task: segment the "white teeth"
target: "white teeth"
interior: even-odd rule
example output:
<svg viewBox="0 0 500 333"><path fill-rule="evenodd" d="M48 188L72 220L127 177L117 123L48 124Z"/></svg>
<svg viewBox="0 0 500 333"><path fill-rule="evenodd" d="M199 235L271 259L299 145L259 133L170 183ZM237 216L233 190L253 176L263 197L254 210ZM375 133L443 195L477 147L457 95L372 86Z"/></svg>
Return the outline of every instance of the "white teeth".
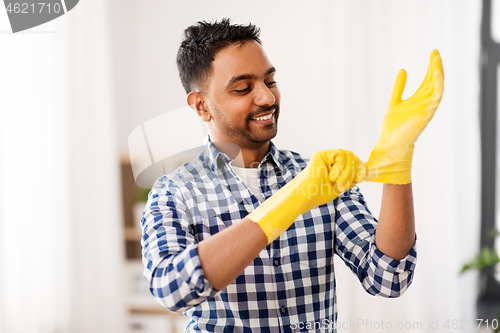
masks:
<svg viewBox="0 0 500 333"><path fill-rule="evenodd" d="M266 116L263 116L255 118L252 119L254 120L266 120L270 119L273 115L273 113L270 114Z"/></svg>

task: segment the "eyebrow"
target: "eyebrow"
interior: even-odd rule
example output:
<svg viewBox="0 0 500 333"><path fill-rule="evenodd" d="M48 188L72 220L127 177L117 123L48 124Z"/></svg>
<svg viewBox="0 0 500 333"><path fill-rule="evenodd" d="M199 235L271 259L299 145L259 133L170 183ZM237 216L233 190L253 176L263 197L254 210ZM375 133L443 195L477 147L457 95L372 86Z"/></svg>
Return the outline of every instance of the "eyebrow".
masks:
<svg viewBox="0 0 500 333"><path fill-rule="evenodd" d="M243 74L241 75L233 77L228 83L227 86L228 87L239 81L243 80L258 79L258 76L254 74ZM271 67L265 74L264 76L266 77L270 75L272 73L276 71L275 67Z"/></svg>

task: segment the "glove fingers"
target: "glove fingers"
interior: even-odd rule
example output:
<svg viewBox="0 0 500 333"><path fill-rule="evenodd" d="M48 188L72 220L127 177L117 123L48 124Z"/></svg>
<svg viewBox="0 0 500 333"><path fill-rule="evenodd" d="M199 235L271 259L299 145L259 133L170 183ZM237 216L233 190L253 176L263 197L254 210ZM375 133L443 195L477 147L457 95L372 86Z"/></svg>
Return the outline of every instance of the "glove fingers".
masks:
<svg viewBox="0 0 500 333"><path fill-rule="evenodd" d="M436 103L436 101L438 105L442 95L444 87L443 83L444 81L443 71L443 67L441 59L437 50L433 50L434 58L432 59L432 63L433 71L429 78L428 83L424 90L419 91L413 96L419 96L428 100L431 104L431 105ZM432 110L434 113L435 109ZM437 104L435 107L437 108Z"/></svg>
<svg viewBox="0 0 500 333"><path fill-rule="evenodd" d="M346 184L350 184L349 187L364 180L366 176L366 168L364 163L353 153L349 151L346 151L346 155L347 157L346 162L346 166L343 173L344 179L338 179L339 184L342 181L346 183Z"/></svg>
<svg viewBox="0 0 500 333"><path fill-rule="evenodd" d="M433 73L432 78L432 83L423 93L423 97L427 99L432 108L437 108L442 97L444 89L444 81L443 72L437 68Z"/></svg>
<svg viewBox="0 0 500 333"><path fill-rule="evenodd" d="M434 50L437 54L433 59L434 71L436 70L440 70L443 75L443 79L444 77L444 71L441 57L440 56L437 52L437 50Z"/></svg>
<svg viewBox="0 0 500 333"><path fill-rule="evenodd" d="M338 182L339 177L341 177L343 171L346 165L346 156L343 150L337 150L336 151L332 151L333 155L329 160L330 160L330 165L329 178L332 183L334 183Z"/></svg>
<svg viewBox="0 0 500 333"><path fill-rule="evenodd" d="M438 55L434 58L434 75L433 75L435 83L435 88L432 96L434 101L435 99L438 103L441 99L444 89L444 71L442 62L441 58L438 53Z"/></svg>
<svg viewBox="0 0 500 333"><path fill-rule="evenodd" d="M349 183L351 183L354 178L354 173L353 168L354 170L353 159L353 155L350 151L346 151L344 152L345 158L345 165L340 176L337 181L337 184L342 185Z"/></svg>
<svg viewBox="0 0 500 333"><path fill-rule="evenodd" d="M346 151L342 150L338 150L336 154L335 162L332 166L330 174L330 181L332 182L332 186L333 192L337 195L346 191L347 189L346 184L346 171L350 166L350 159Z"/></svg>
<svg viewBox="0 0 500 333"><path fill-rule="evenodd" d="M443 72L439 70L435 70L434 72L435 82L435 87L432 94L431 98L434 103L437 103L436 107L436 109L439 104L441 100L444 89L444 79Z"/></svg>
<svg viewBox="0 0 500 333"><path fill-rule="evenodd" d="M345 151L346 157L346 164L342 174L339 178L334 186L336 193L342 193L351 188L357 183L358 168L361 162L353 153L349 151Z"/></svg>
<svg viewBox="0 0 500 333"><path fill-rule="evenodd" d="M420 86L417 90L415 94L415 95L420 92L424 91L428 92L431 87L433 86L434 78L435 78L434 73L437 68L443 72L443 68L441 60L441 58L438 51L434 49L431 53L430 58L428 69L427 73L423 81Z"/></svg>
<svg viewBox="0 0 500 333"><path fill-rule="evenodd" d="M434 51L438 52L436 51L438 50L433 50L430 55L430 58L427 71L423 81L416 91L417 92L418 92L424 89L424 88L427 84L429 80L432 76L433 68L433 59L435 56L435 55Z"/></svg>
<svg viewBox="0 0 500 333"><path fill-rule="evenodd" d="M393 89L391 93L389 105L392 106L397 105L400 101L401 103L401 99L405 86L407 77L407 73L404 69L400 69L398 73L397 74L393 87Z"/></svg>
<svg viewBox="0 0 500 333"><path fill-rule="evenodd" d="M366 174L366 169L363 162L355 155L351 151L340 150L330 151L327 158L330 162L330 166L329 179L332 183L333 189L337 195L344 192L365 178Z"/></svg>

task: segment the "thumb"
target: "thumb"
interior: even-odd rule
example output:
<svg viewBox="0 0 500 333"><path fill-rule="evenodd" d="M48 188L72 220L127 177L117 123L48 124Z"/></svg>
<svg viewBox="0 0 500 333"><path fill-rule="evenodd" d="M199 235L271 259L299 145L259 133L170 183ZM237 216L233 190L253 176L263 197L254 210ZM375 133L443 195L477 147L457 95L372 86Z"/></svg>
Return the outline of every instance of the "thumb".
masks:
<svg viewBox="0 0 500 333"><path fill-rule="evenodd" d="M396 77L391 94L390 99L389 106L393 106L398 104L401 100L402 95L405 87L407 76L406 72L404 69L400 69Z"/></svg>

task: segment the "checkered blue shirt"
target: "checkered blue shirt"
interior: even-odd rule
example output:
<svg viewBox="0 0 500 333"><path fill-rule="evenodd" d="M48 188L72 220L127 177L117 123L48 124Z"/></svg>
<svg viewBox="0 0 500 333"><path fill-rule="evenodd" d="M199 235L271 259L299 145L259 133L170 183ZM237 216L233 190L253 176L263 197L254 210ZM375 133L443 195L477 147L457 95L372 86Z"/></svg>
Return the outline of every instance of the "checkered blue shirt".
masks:
<svg viewBox="0 0 500 333"><path fill-rule="evenodd" d="M399 297L411 284L416 261L415 246L403 260L395 261L379 251L374 242L374 234L377 221L370 213L358 188L354 187L327 204L317 207L299 216L288 230L266 247L235 281L222 290L216 290L204 276L197 250L199 242L238 222L260 205L258 200L232 169L229 156L217 150L208 138L202 152L192 162L184 164L173 173L159 178L153 186L141 221L143 232L142 237L144 272L152 293L163 306L175 312L181 312L191 318L185 332L296 332L313 328L334 333L337 316L333 254L338 254L359 280L362 286L368 293L385 297ZM271 149L260 164L260 188L264 198L269 198L307 166L307 162L299 155L290 151L279 150L271 143Z"/></svg>

